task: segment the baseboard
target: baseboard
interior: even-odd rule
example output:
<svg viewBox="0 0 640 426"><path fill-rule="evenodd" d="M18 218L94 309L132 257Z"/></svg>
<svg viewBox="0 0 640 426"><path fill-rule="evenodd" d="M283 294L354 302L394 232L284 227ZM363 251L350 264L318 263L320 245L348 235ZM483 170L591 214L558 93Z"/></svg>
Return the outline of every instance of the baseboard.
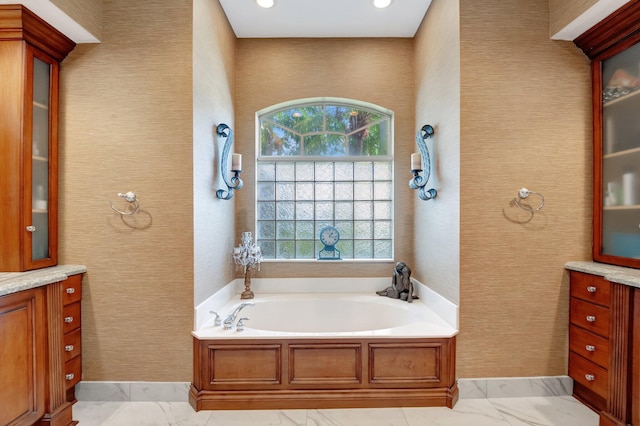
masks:
<svg viewBox="0 0 640 426"><path fill-rule="evenodd" d="M190 382L124 382L82 381L76 385L75 392L77 401L111 401L134 402L187 402L189 393Z"/></svg>

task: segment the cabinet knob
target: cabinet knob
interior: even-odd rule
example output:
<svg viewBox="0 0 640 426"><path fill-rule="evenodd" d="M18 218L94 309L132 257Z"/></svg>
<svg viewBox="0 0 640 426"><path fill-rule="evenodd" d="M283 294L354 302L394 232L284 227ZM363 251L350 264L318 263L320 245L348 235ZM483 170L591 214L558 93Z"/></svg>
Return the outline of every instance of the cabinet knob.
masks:
<svg viewBox="0 0 640 426"><path fill-rule="evenodd" d="M65 377L66 380L69 381L73 380L75 376L73 373L69 373L71 374L66 374Z"/></svg>
<svg viewBox="0 0 640 426"><path fill-rule="evenodd" d="M590 352L595 352L595 348L596 349L594 345L586 345L585 349Z"/></svg>
<svg viewBox="0 0 640 426"><path fill-rule="evenodd" d="M587 315L586 317L586 321L592 323L596 321L596 317L592 315Z"/></svg>
<svg viewBox="0 0 640 426"><path fill-rule="evenodd" d="M587 289L587 291L591 293L595 293L597 291L597 287L593 286L588 286Z"/></svg>
<svg viewBox="0 0 640 426"><path fill-rule="evenodd" d="M36 231L36 227L32 225L29 226L27 226L26 229L28 232L34 232Z"/></svg>
<svg viewBox="0 0 640 426"><path fill-rule="evenodd" d="M74 349L74 345L66 345L64 348L65 351L68 352L72 352Z"/></svg>
<svg viewBox="0 0 640 426"><path fill-rule="evenodd" d="M595 380L595 376L592 374L585 374L585 379L588 381L593 381Z"/></svg>
<svg viewBox="0 0 640 426"><path fill-rule="evenodd" d="M69 294L74 294L75 292L75 288L71 287L70 288L66 288L66 293Z"/></svg>
<svg viewBox="0 0 640 426"><path fill-rule="evenodd" d="M72 316L67 316L69 317L65 317L64 320L65 323L72 323L74 321L74 317Z"/></svg>

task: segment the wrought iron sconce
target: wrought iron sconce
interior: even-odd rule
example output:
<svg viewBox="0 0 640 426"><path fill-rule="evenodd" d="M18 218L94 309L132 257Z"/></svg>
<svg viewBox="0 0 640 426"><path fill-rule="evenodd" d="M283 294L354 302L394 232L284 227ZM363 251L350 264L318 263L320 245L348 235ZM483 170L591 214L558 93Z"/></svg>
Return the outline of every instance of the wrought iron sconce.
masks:
<svg viewBox="0 0 640 426"><path fill-rule="evenodd" d="M233 176L229 179L228 175L229 155L233 141L233 131L227 124L219 124L216 131L217 135L221 136L226 138L220 162L221 173L227 189L219 189L216 194L218 198L228 200L232 198L235 190L242 189L243 183L239 176L241 172L241 154L232 153L231 170Z"/></svg>
<svg viewBox="0 0 640 426"><path fill-rule="evenodd" d="M424 125L416 135L416 140L420 153L413 153L411 156L411 173L413 174L413 178L409 181L409 186L411 189L418 190L419 197L423 200L429 200L434 199L437 195L436 189L424 189L429 179L431 171L431 164L429 152L425 142L427 138L432 137L434 133L434 128L430 125ZM423 176L419 174L424 170Z"/></svg>

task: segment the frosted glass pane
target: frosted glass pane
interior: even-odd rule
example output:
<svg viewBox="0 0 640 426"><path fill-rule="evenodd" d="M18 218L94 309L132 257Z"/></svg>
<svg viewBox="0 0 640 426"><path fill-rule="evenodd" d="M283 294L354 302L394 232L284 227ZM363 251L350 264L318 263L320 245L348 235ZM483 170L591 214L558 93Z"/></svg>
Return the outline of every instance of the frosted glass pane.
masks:
<svg viewBox="0 0 640 426"><path fill-rule="evenodd" d="M272 241L258 240L258 244L262 250L263 256L263 258L268 259L274 259L275 257L275 243Z"/></svg>
<svg viewBox="0 0 640 426"><path fill-rule="evenodd" d="M374 199L379 200L391 200L391 192L392 186L391 182L374 182Z"/></svg>
<svg viewBox="0 0 640 426"><path fill-rule="evenodd" d="M295 169L296 177L296 181L313 181L314 177L314 164L311 162L301 162L296 164L296 171Z"/></svg>
<svg viewBox="0 0 640 426"><path fill-rule="evenodd" d="M34 213L32 217L32 225L36 227L36 231L32 233L32 260L44 259L49 257L48 242L49 231L48 228L48 213Z"/></svg>
<svg viewBox="0 0 640 426"><path fill-rule="evenodd" d="M353 240L343 240L341 234L341 240L337 243L336 248L341 251L341 255L342 259L353 258Z"/></svg>
<svg viewBox="0 0 640 426"><path fill-rule="evenodd" d="M373 180L373 166L371 162L358 162L354 164L354 180Z"/></svg>
<svg viewBox="0 0 640 426"><path fill-rule="evenodd" d="M387 240L378 240L380 241L375 241L374 246L374 258L391 258L391 241Z"/></svg>
<svg viewBox="0 0 640 426"><path fill-rule="evenodd" d="M278 202L276 206L276 216L278 220L294 220L294 202Z"/></svg>
<svg viewBox="0 0 640 426"><path fill-rule="evenodd" d="M262 163L258 163L258 181L275 181L275 163L264 163L260 162Z"/></svg>
<svg viewBox="0 0 640 426"><path fill-rule="evenodd" d="M373 236L373 229L372 222L368 221L355 221L354 224L354 239L371 239Z"/></svg>
<svg viewBox="0 0 640 426"><path fill-rule="evenodd" d="M384 222L378 221L374 223L374 238L379 239L390 239L392 234L391 229L392 231L391 222Z"/></svg>
<svg viewBox="0 0 640 426"><path fill-rule="evenodd" d="M349 202L335 202L335 219L340 220L353 220L353 203Z"/></svg>
<svg viewBox="0 0 640 426"><path fill-rule="evenodd" d="M316 181L333 181L334 177L333 168L333 163L319 162L315 166L315 177Z"/></svg>
<svg viewBox="0 0 640 426"><path fill-rule="evenodd" d="M314 203L310 202L297 202L296 205L296 220L314 220Z"/></svg>
<svg viewBox="0 0 640 426"><path fill-rule="evenodd" d="M308 259L315 258L315 245L314 241L297 241L296 246L296 258Z"/></svg>
<svg viewBox="0 0 640 426"><path fill-rule="evenodd" d="M354 182L354 200L373 200L373 187L371 182Z"/></svg>
<svg viewBox="0 0 640 426"><path fill-rule="evenodd" d="M354 219L371 220L373 217L373 202L357 201L354 204Z"/></svg>
<svg viewBox="0 0 640 426"><path fill-rule="evenodd" d="M275 220L275 202L258 202L258 220Z"/></svg>
<svg viewBox="0 0 640 426"><path fill-rule="evenodd" d="M296 183L296 200L313 200L314 192L314 187L313 183Z"/></svg>
<svg viewBox="0 0 640 426"><path fill-rule="evenodd" d="M336 182L335 185L335 200L353 200L353 183L351 182L345 183L347 182Z"/></svg>
<svg viewBox="0 0 640 426"><path fill-rule="evenodd" d="M258 183L257 187L258 191L258 200L265 200L267 201L275 199L275 183Z"/></svg>
<svg viewBox="0 0 640 426"><path fill-rule="evenodd" d="M295 183L276 183L276 198L278 201L283 200L294 200L294 193Z"/></svg>
<svg viewBox="0 0 640 426"><path fill-rule="evenodd" d="M278 181L295 181L295 172L294 163L284 162L280 162L276 164L276 177Z"/></svg>
<svg viewBox="0 0 640 426"><path fill-rule="evenodd" d="M277 244L277 258L283 259L287 259L291 258L294 253L294 242L292 241L278 241Z"/></svg>
<svg viewBox="0 0 640 426"><path fill-rule="evenodd" d="M374 220L390 220L392 216L392 203L385 201L379 201L374 203Z"/></svg>
<svg viewBox="0 0 640 426"><path fill-rule="evenodd" d="M349 221L342 222L338 221L336 221L335 226L337 228L340 233L340 239L352 239L353 237L353 222Z"/></svg>
<svg viewBox="0 0 640 426"><path fill-rule="evenodd" d="M333 200L333 183L317 183L315 189L315 200Z"/></svg>
<svg viewBox="0 0 640 426"><path fill-rule="evenodd" d="M335 181L349 181L353 180L353 164L345 162L335 163Z"/></svg>
<svg viewBox="0 0 640 426"><path fill-rule="evenodd" d="M294 239L294 221L278 221L277 224L277 239Z"/></svg>
<svg viewBox="0 0 640 426"><path fill-rule="evenodd" d="M389 162L374 162L374 178L377 180L392 180L391 163Z"/></svg>
<svg viewBox="0 0 640 426"><path fill-rule="evenodd" d="M354 241L354 258L373 258L372 242L370 239L365 241Z"/></svg>
<svg viewBox="0 0 640 426"><path fill-rule="evenodd" d="M316 220L329 220L333 219L333 203L325 202L317 202L316 205Z"/></svg>
<svg viewBox="0 0 640 426"><path fill-rule="evenodd" d="M34 67L33 71L34 75L33 88L33 100L38 103L46 107L49 105L50 70L50 65L34 57Z"/></svg>
<svg viewBox="0 0 640 426"><path fill-rule="evenodd" d="M315 239L314 230L314 222L310 221L298 221L296 224L296 238L300 240L301 239L306 239L313 240Z"/></svg>
<svg viewBox="0 0 640 426"><path fill-rule="evenodd" d="M269 221L258 221L258 239L275 239L275 222Z"/></svg>

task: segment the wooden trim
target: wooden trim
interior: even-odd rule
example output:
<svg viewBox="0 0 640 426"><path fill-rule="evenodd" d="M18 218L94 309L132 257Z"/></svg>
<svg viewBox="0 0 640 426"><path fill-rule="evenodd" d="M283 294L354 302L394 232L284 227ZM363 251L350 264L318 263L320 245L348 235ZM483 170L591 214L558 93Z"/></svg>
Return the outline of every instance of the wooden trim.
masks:
<svg viewBox="0 0 640 426"><path fill-rule="evenodd" d="M640 425L640 289L637 288L633 290L632 304L633 304L631 319L632 317L631 332L632 339L631 348L631 369L630 373L632 386L631 397L632 406L631 407L631 424L636 425Z"/></svg>

